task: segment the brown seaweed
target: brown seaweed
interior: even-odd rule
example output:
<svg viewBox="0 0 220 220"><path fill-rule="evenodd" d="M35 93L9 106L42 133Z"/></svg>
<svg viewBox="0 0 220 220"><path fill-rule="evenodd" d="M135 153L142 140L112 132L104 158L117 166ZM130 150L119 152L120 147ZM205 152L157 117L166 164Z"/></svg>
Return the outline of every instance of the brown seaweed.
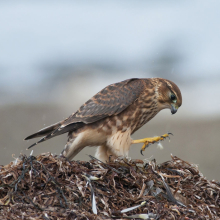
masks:
<svg viewBox="0 0 220 220"><path fill-rule="evenodd" d="M196 165L192 164L172 155L170 161L157 165L155 159L146 163L140 160L130 160L122 158L118 158L105 164L92 157L91 161L69 161L64 158L47 153L36 157L32 156L21 155L16 161L4 166L0 166L0 219L45 219L49 220L64 219L139 219L219 219L220 215L220 187L219 182L207 180L201 173Z"/></svg>

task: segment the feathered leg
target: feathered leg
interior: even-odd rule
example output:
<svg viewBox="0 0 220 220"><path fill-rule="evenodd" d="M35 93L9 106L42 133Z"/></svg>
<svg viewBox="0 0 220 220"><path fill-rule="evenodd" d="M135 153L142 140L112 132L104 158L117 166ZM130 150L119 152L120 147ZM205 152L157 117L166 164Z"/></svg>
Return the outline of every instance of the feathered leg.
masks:
<svg viewBox="0 0 220 220"><path fill-rule="evenodd" d="M102 145L98 147L95 154L95 157L100 160L104 162L110 161L109 160L109 156L112 155L113 155L111 151L109 151L109 149L106 145Z"/></svg>
<svg viewBox="0 0 220 220"><path fill-rule="evenodd" d="M80 134L79 133L76 137L73 133L70 133L69 136L68 140L63 150L60 155L60 156L64 156L68 159L71 160L86 146L83 143L82 139L82 135Z"/></svg>

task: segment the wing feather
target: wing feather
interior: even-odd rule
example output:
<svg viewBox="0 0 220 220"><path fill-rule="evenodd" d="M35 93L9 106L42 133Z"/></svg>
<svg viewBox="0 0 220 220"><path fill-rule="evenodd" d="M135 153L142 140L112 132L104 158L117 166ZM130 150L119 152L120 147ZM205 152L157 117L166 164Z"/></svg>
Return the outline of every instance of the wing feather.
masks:
<svg viewBox="0 0 220 220"><path fill-rule="evenodd" d="M76 113L72 115L65 121L61 127L62 128L70 124L78 122L82 122L86 124L92 123L112 115L116 115L123 111L137 99L144 88L144 85L141 79L134 78L132 79L126 80L118 83L112 84L106 87L94 96L83 105L79 109Z"/></svg>

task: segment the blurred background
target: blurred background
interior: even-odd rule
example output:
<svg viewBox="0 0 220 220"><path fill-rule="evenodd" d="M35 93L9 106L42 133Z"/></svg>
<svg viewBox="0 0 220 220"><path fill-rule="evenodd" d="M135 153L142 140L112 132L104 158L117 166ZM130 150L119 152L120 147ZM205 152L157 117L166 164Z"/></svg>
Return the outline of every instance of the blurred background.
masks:
<svg viewBox="0 0 220 220"><path fill-rule="evenodd" d="M57 1L40 0L36 1L8 1L0 0L0 7L0 153L0 164L7 164L22 153L29 155L31 151L25 149L36 140L22 141L25 137L49 125L64 119L79 108L83 103L100 90L109 84L133 77L161 77L174 81L181 89L184 103L175 115L171 115L170 110L164 110L133 135L133 139L161 135L169 131L173 133L171 140L162 142L165 150L159 150L156 144L151 146L144 152L144 156L140 155L141 144L132 146L130 153L131 158L147 159L156 158L158 163L170 160L171 153L185 160L198 165L201 172L209 179L220 179L219 166L220 146L219 142L220 132L220 35L219 14L220 1L191 0L179 1L169 0L165 1L159 0L152 1L146 0L139 0L73 1L69 0ZM34 155L49 151L55 154L59 154L65 145L67 138L65 134L33 147ZM78 160L89 160L88 154L94 155L95 148L87 147L74 158Z"/></svg>

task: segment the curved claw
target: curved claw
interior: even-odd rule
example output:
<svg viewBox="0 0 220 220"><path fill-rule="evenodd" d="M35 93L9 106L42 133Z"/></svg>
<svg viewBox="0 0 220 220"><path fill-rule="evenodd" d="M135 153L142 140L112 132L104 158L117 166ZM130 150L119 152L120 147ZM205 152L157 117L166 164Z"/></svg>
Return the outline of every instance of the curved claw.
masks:
<svg viewBox="0 0 220 220"><path fill-rule="evenodd" d="M140 152L144 157L143 152L150 144L151 143L144 143L144 144L141 149Z"/></svg>
<svg viewBox="0 0 220 220"><path fill-rule="evenodd" d="M170 141L170 139L169 135L173 135L173 134L169 132L168 134L167 132L167 136L161 135L163 136L160 136L162 139L163 140L167 138L169 138Z"/></svg>
<svg viewBox="0 0 220 220"><path fill-rule="evenodd" d="M167 134L169 135L173 135L174 136L172 133L168 132ZM170 141L170 136L167 136L169 139Z"/></svg>

